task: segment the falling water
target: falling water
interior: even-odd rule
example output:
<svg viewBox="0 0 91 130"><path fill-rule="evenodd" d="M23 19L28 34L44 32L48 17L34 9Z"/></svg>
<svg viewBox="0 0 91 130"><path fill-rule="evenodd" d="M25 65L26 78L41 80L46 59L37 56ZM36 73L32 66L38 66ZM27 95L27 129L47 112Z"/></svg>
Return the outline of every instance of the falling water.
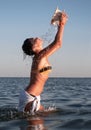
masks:
<svg viewBox="0 0 91 130"><path fill-rule="evenodd" d="M44 42L44 47L48 46L53 40L54 40L57 29L56 25L55 27L51 25L49 26L51 27L49 27L47 32L44 34L40 36L43 40Z"/></svg>

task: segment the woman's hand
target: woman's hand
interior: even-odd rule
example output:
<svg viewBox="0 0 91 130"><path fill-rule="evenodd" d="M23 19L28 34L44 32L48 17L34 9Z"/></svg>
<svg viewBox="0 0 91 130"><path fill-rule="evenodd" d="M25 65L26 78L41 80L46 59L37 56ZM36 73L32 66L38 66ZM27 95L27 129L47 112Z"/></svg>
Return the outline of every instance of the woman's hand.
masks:
<svg viewBox="0 0 91 130"><path fill-rule="evenodd" d="M59 26L64 25L65 25L68 19L68 18L67 14L63 11L62 10L62 14L60 18L59 25Z"/></svg>

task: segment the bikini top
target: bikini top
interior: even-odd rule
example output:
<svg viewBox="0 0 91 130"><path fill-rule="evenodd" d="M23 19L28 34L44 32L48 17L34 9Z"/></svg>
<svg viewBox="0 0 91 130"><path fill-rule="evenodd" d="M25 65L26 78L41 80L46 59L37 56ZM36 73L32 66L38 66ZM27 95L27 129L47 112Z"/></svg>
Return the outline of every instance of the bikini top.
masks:
<svg viewBox="0 0 91 130"><path fill-rule="evenodd" d="M52 66L48 66L46 67L45 67L39 70L40 74L41 73L45 71L53 69L52 68Z"/></svg>

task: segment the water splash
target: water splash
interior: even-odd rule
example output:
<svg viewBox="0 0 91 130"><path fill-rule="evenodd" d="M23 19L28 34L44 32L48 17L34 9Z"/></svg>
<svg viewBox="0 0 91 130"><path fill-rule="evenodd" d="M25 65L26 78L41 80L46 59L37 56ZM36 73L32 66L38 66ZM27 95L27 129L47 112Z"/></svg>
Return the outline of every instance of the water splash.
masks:
<svg viewBox="0 0 91 130"><path fill-rule="evenodd" d="M40 36L43 40L44 42L44 46L46 46L50 44L54 39L55 33L56 35L57 27L53 27L51 24L50 27L46 33Z"/></svg>
<svg viewBox="0 0 91 130"><path fill-rule="evenodd" d="M50 112L57 111L57 109L55 105L51 106L47 107L49 108L45 108L44 112Z"/></svg>
<svg viewBox="0 0 91 130"><path fill-rule="evenodd" d="M0 121L6 121L18 119L23 119L33 117L39 116L43 116L44 114L43 113L47 112L51 112L56 111L56 107L52 106L50 106L47 108L45 108L45 110L41 112L37 112L32 114L30 113L22 112L18 112L18 110L15 106L15 108L8 106L10 107L1 107L0 110Z"/></svg>

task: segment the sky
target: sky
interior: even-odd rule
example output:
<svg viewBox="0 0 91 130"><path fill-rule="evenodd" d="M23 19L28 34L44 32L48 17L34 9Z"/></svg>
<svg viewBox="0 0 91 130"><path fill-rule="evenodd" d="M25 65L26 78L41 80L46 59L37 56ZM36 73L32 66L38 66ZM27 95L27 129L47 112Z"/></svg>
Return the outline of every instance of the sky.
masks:
<svg viewBox="0 0 91 130"><path fill-rule="evenodd" d="M60 49L51 56L49 57L49 61L52 66L52 71L50 75L52 77L91 77L91 0L0 0L0 77L29 77L32 60L32 57L26 57L25 61L23 58L23 53L21 47L23 43L24 40L29 37L40 37L44 39L44 43L43 45L44 47L50 44L50 43L55 37L56 31L55 27L50 24L51 19L56 8L57 6L61 10L65 10L69 17L67 23L65 27L63 38L63 44L61 49Z"/></svg>

